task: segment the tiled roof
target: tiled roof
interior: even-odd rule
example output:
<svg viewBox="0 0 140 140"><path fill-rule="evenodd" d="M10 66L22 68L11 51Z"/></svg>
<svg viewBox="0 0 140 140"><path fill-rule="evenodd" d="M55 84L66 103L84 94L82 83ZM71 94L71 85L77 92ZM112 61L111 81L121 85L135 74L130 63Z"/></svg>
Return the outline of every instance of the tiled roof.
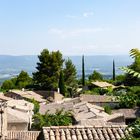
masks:
<svg viewBox="0 0 140 140"><path fill-rule="evenodd" d="M82 101L84 101L93 103L93 102L97 103L101 103L114 102L119 102L115 99L117 98L113 96L101 95L89 95L84 94L80 95L81 102Z"/></svg>
<svg viewBox="0 0 140 140"><path fill-rule="evenodd" d="M105 82L96 81L94 82L90 82L94 85L102 88L110 87L115 88L115 86L109 83Z"/></svg>
<svg viewBox="0 0 140 140"><path fill-rule="evenodd" d="M7 140L37 140L38 137L40 133L40 131L8 131L8 133L6 139Z"/></svg>
<svg viewBox="0 0 140 140"><path fill-rule="evenodd" d="M13 109L9 107L7 109L7 115L8 123L29 123L29 115L26 113Z"/></svg>
<svg viewBox="0 0 140 140"><path fill-rule="evenodd" d="M18 100L12 99L14 100L7 101L7 106L13 108L17 110L24 111L24 112L31 111L34 109L34 104L24 100Z"/></svg>
<svg viewBox="0 0 140 140"><path fill-rule="evenodd" d="M98 125L107 125L109 121L110 124L124 124L124 118L123 114L117 113L112 114L110 115L105 112L104 113L104 108L94 105L84 102L80 102L80 103L74 105L74 117L79 124L84 125L93 125L91 126ZM119 118L119 122L118 120Z"/></svg>
<svg viewBox="0 0 140 140"><path fill-rule="evenodd" d="M46 140L119 140L124 137L125 137L129 134L128 130L124 129L127 127L122 125L123 126L108 126L104 127L100 126L93 127L75 126L68 126L60 127L62 126L56 127L45 127L43 128L44 138Z"/></svg>
<svg viewBox="0 0 140 140"><path fill-rule="evenodd" d="M0 93L0 101L7 101L12 100L12 98L4 96L4 94L2 93Z"/></svg>
<svg viewBox="0 0 140 140"><path fill-rule="evenodd" d="M11 93L14 93L21 96L21 97L29 99L33 99L33 97L36 101L41 102L46 102L46 100L42 98L44 97L40 95L33 91L24 91L16 90L12 90Z"/></svg>
<svg viewBox="0 0 140 140"><path fill-rule="evenodd" d="M46 112L47 111L52 114L53 114L57 111L55 110L59 110L64 109L64 111L69 111L73 110L73 103L61 103L63 104L59 103L52 103L48 104L40 103L40 108L39 112L42 114L45 114Z"/></svg>
<svg viewBox="0 0 140 140"><path fill-rule="evenodd" d="M123 116L127 119L131 118L132 119L136 119L134 118L140 117L140 108L135 108L131 109L117 109L112 111L112 113L121 113L125 115Z"/></svg>

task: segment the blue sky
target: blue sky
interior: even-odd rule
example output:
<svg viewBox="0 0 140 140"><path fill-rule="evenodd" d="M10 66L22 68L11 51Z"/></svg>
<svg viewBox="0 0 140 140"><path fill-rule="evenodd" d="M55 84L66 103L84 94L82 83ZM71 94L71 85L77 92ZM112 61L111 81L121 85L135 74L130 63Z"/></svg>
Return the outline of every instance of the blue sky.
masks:
<svg viewBox="0 0 140 140"><path fill-rule="evenodd" d="M0 54L23 55L30 55L39 54L42 49L47 48L51 51L59 50L65 55L79 55L83 54L88 55L107 54L111 55L118 54L128 54L130 49L135 48L140 48L140 0L0 0Z"/></svg>

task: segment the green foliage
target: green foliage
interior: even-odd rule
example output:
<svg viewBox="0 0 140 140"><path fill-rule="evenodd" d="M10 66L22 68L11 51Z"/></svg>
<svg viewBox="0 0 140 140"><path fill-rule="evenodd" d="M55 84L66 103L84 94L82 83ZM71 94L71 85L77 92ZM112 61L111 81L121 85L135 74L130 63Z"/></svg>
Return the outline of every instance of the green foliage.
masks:
<svg viewBox="0 0 140 140"><path fill-rule="evenodd" d="M16 87L20 89L24 88L28 85L32 84L32 79L28 74L28 73L24 71L20 71L22 72L17 76L16 85Z"/></svg>
<svg viewBox="0 0 140 140"><path fill-rule="evenodd" d="M15 89L13 88L18 89L27 88L25 87L32 84L32 79L28 74L28 73L24 71L20 71L22 72L17 76L18 77L12 78L9 80L4 81L1 88L4 90Z"/></svg>
<svg viewBox="0 0 140 140"><path fill-rule="evenodd" d="M83 93L86 94L95 95L99 95L99 92L95 90L87 90Z"/></svg>
<svg viewBox="0 0 140 140"><path fill-rule="evenodd" d="M36 114L39 112L40 107L39 102L38 103L35 99L31 99L29 100L28 98L28 101L34 104L34 110L33 110L35 115Z"/></svg>
<svg viewBox="0 0 140 140"><path fill-rule="evenodd" d="M128 94L123 94L118 97L117 100L119 100L119 104L120 108L132 108L136 106L137 102L137 96L135 94L131 93L126 93Z"/></svg>
<svg viewBox="0 0 140 140"><path fill-rule="evenodd" d="M84 54L82 57L82 85L85 86L85 71L84 58Z"/></svg>
<svg viewBox="0 0 140 140"><path fill-rule="evenodd" d="M134 140L140 140L140 118L137 118L137 119L134 123L129 125L127 129L131 129L131 134L130 132L129 136L126 136L128 137L120 140L129 140L127 139Z"/></svg>
<svg viewBox="0 0 140 140"><path fill-rule="evenodd" d="M77 74L75 65L74 65L70 59L69 59L65 61L65 67L63 71L64 73L64 80L66 85L67 91L69 94L68 96L71 97L73 97L78 86L77 83L76 74Z"/></svg>
<svg viewBox="0 0 140 140"><path fill-rule="evenodd" d="M131 128L132 126L132 133L133 137L138 138L140 138L140 118L138 118L135 122L134 124L130 125Z"/></svg>
<svg viewBox="0 0 140 140"><path fill-rule="evenodd" d="M62 55L59 51L54 52L50 52L46 49L44 49L38 57L39 59L39 63L38 61L36 69L38 70L34 73L33 72L33 77L35 84L37 84L41 89L52 90L56 90L58 88L58 84L60 72L61 71L63 62Z"/></svg>
<svg viewBox="0 0 140 140"><path fill-rule="evenodd" d="M60 72L59 85L60 93L64 96L66 96L66 89L64 81L64 78L63 71Z"/></svg>
<svg viewBox="0 0 140 140"><path fill-rule="evenodd" d="M113 113L112 112L111 107L109 105L105 105L104 107L104 111L109 114Z"/></svg>
<svg viewBox="0 0 140 140"><path fill-rule="evenodd" d="M125 84L128 85L132 86L133 84L133 86L136 85L140 85L140 50L136 49L132 49L130 52L130 56L135 59L134 60L133 64L127 67L122 67L121 69L125 72L127 73L125 79Z"/></svg>
<svg viewBox="0 0 140 140"><path fill-rule="evenodd" d="M95 80L102 81L103 79L103 78L102 74L94 70L92 74L90 75L88 76L90 77L88 77L91 82L91 80Z"/></svg>
<svg viewBox="0 0 140 140"><path fill-rule="evenodd" d="M124 84L125 79L125 75L117 75L115 79L114 85L116 85L116 86Z"/></svg>
<svg viewBox="0 0 140 140"><path fill-rule="evenodd" d="M35 129L39 130L42 129L43 126L67 126L71 124L72 124L73 120L72 118L72 114L69 112L65 112L62 110L57 110L55 114L49 114L47 111L45 115L38 114L40 113L35 114L33 118L34 118L34 122L32 127Z"/></svg>
<svg viewBox="0 0 140 140"><path fill-rule="evenodd" d="M9 90L14 88L14 85L12 81L10 80L5 80L2 85L1 88L3 90Z"/></svg>

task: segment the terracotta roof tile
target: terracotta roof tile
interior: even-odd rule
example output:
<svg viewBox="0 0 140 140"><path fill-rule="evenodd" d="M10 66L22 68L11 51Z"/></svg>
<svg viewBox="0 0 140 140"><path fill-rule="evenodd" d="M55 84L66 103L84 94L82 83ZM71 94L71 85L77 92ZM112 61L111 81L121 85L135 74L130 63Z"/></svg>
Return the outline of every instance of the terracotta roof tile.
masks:
<svg viewBox="0 0 140 140"><path fill-rule="evenodd" d="M79 126L68 126L62 127L64 126L58 127L44 127L43 130L45 140L49 140L47 139L54 140L119 140L124 137L126 137L129 133L125 128L127 127L124 125L122 126L114 126L116 127L110 126L106 126L102 127L102 126L97 127L93 126L89 127Z"/></svg>

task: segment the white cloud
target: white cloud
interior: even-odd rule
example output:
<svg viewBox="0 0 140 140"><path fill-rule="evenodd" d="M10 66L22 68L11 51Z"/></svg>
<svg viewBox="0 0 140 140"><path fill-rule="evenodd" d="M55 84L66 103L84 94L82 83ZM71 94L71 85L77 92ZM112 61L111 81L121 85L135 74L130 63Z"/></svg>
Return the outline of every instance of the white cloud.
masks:
<svg viewBox="0 0 140 140"><path fill-rule="evenodd" d="M94 13L92 12L85 12L84 14L83 12L83 17L87 18L88 17L93 16Z"/></svg>

